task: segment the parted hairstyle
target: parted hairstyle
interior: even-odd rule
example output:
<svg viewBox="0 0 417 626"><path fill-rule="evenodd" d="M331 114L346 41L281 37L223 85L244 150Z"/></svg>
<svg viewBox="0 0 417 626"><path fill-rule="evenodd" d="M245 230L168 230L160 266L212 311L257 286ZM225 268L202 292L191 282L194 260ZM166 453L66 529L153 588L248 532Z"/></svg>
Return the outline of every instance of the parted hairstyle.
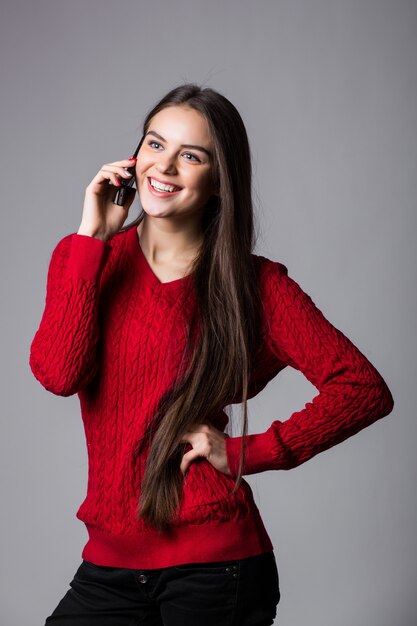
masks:
<svg viewBox="0 0 417 626"><path fill-rule="evenodd" d="M256 263L252 253L256 238L254 224L252 193L252 171L249 142L243 120L235 107L227 98L211 88L205 88L187 82L171 90L148 112L143 125L143 135L147 134L152 118L162 109L173 106L183 106L200 112L208 123L214 147L213 172L218 193L210 198L203 210L202 220L203 240L200 250L191 267L196 304L196 311L186 332L187 339L180 369L170 388L162 396L155 413L146 427L144 436L135 449L138 456L147 450L146 463L136 515L159 530L167 530L174 521L180 503L184 478L179 466L187 444L180 440L189 428L202 423L209 424L213 416L229 404L243 403L242 442L239 467L232 493L241 485L246 435L248 431L248 411L247 407L249 378L261 337L261 298ZM143 210L137 219L121 229L122 231L141 222L145 214Z"/></svg>

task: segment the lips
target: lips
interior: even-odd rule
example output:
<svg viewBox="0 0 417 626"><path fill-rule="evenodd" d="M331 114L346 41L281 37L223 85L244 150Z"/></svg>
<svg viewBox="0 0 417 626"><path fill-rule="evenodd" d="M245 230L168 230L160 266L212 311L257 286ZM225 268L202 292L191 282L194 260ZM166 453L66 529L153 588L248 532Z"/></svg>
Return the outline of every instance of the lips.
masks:
<svg viewBox="0 0 417 626"><path fill-rule="evenodd" d="M182 191L182 187L171 185L168 186L176 188L174 191L169 191L159 190L155 188L151 185L151 178L147 177L147 186L150 193L154 196L160 198L169 198L177 195ZM157 181L163 184L167 184L161 181ZM152 179L156 181L158 179Z"/></svg>
<svg viewBox="0 0 417 626"><path fill-rule="evenodd" d="M173 184L172 182L166 181L161 180L153 176L150 177L148 177L149 182L150 181L154 181L163 185L174 188L172 192L170 193L173 193L181 190L182 188L183 187ZM160 191L167 191L165 190L157 190Z"/></svg>

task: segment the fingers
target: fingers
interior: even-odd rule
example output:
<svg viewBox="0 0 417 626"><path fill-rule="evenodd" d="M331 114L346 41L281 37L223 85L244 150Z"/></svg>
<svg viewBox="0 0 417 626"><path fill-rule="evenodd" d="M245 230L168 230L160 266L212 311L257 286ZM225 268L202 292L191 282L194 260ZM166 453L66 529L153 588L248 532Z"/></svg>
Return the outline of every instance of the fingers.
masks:
<svg viewBox="0 0 417 626"><path fill-rule="evenodd" d="M181 437L181 442L190 444L192 446L191 450L184 453L181 461L180 468L181 472L184 474L187 472L190 465L194 460L201 456L201 446L196 446L197 440L196 442L195 435L198 434L189 430Z"/></svg>
<svg viewBox="0 0 417 626"><path fill-rule="evenodd" d="M193 449L183 455L180 466L180 470L181 470L184 475L187 471L192 462L201 456L195 449Z"/></svg>
<svg viewBox="0 0 417 626"><path fill-rule="evenodd" d="M117 173L124 174L127 168L134 168L136 164L136 157L131 159L127 159L104 164L101 169L105 171L109 171Z"/></svg>
<svg viewBox="0 0 417 626"><path fill-rule="evenodd" d="M213 429L209 425L205 424L200 424L191 428L184 433L182 437L181 441L190 443L193 447L197 446L201 449L203 448L207 448L210 440L209 436Z"/></svg>
<svg viewBox="0 0 417 626"><path fill-rule="evenodd" d="M121 175L129 177L133 175L125 169L120 166L114 166L111 164L107 164L102 166L101 171L112 172Z"/></svg>
<svg viewBox="0 0 417 626"><path fill-rule="evenodd" d="M204 433L208 434L215 429L214 428L214 427L204 423L193 426L186 431L184 436L188 436L200 433Z"/></svg>
<svg viewBox="0 0 417 626"><path fill-rule="evenodd" d="M226 474L230 474L228 463L225 440L228 435L209 424L199 424L186 431L183 435L181 441L190 443L193 448L183 455L180 467L183 474L188 470L190 464L199 457L203 457L209 462L218 470Z"/></svg>
<svg viewBox="0 0 417 626"><path fill-rule="evenodd" d="M200 425L194 429L186 431L181 440L184 443L189 443L193 448L183 455L191 461L198 457L205 457L207 458L211 451L212 447L206 427Z"/></svg>
<svg viewBox="0 0 417 626"><path fill-rule="evenodd" d="M104 165L100 171L102 173L104 173L104 177L111 181L113 184L120 185L119 179L122 178L127 179L125 180L129 179L134 175L119 166L115 166L108 164L110 165Z"/></svg>
<svg viewBox="0 0 417 626"><path fill-rule="evenodd" d="M113 165L125 167L131 167L135 164L137 159L135 157L131 157L133 158L121 160L112 162L108 164L104 164L107 165Z"/></svg>
<svg viewBox="0 0 417 626"><path fill-rule="evenodd" d="M111 163L105 163L96 175L96 182L103 182L107 180L118 187L120 186L120 178L127 180L134 175L127 171L125 171L129 168L135 167L136 163L136 158L124 159L121 161L114 161Z"/></svg>

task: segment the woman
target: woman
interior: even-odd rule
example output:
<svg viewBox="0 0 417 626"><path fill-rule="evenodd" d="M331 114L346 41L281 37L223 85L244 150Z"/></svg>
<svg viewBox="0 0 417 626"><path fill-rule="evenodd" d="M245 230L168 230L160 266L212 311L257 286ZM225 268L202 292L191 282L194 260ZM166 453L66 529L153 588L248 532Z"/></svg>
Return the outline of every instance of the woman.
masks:
<svg viewBox="0 0 417 626"><path fill-rule="evenodd" d="M358 432L393 410L392 394L378 371L341 331L332 326L282 264L252 253L254 242L250 154L246 131L237 109L216 91L187 83L169 92L146 116L138 157L105 164L87 186L80 228L57 243L49 265L45 311L31 346L30 365L36 378L53 394L79 396L89 458L88 492L76 515L85 523L89 534L80 565L66 594L45 623L78 626L138 624L259 626L273 623L280 596L278 574L272 545L244 475L294 467ZM320 392L311 402L284 422L275 420L265 433L247 435L247 401L288 365L300 370ZM138 220L123 228L133 196L121 207L113 201L121 180L131 180L131 164L142 207ZM241 435L233 438L224 432L228 421L225 406L236 403L244 405Z"/></svg>

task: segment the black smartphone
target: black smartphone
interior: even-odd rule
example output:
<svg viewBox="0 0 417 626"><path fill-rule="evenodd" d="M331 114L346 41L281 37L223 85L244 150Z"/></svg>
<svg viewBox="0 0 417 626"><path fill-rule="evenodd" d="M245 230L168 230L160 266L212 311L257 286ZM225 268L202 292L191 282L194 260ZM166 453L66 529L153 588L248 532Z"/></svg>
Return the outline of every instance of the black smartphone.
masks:
<svg viewBox="0 0 417 626"><path fill-rule="evenodd" d="M113 203L118 205L123 206L130 197L135 194L136 190L133 186L133 184L135 181L135 175L128 179L120 179L121 185L117 190L114 198ZM136 157L144 140L144 137L142 137L135 151L132 156ZM135 172L135 168L136 163L131 167L127 168L127 171L132 174L136 173Z"/></svg>

